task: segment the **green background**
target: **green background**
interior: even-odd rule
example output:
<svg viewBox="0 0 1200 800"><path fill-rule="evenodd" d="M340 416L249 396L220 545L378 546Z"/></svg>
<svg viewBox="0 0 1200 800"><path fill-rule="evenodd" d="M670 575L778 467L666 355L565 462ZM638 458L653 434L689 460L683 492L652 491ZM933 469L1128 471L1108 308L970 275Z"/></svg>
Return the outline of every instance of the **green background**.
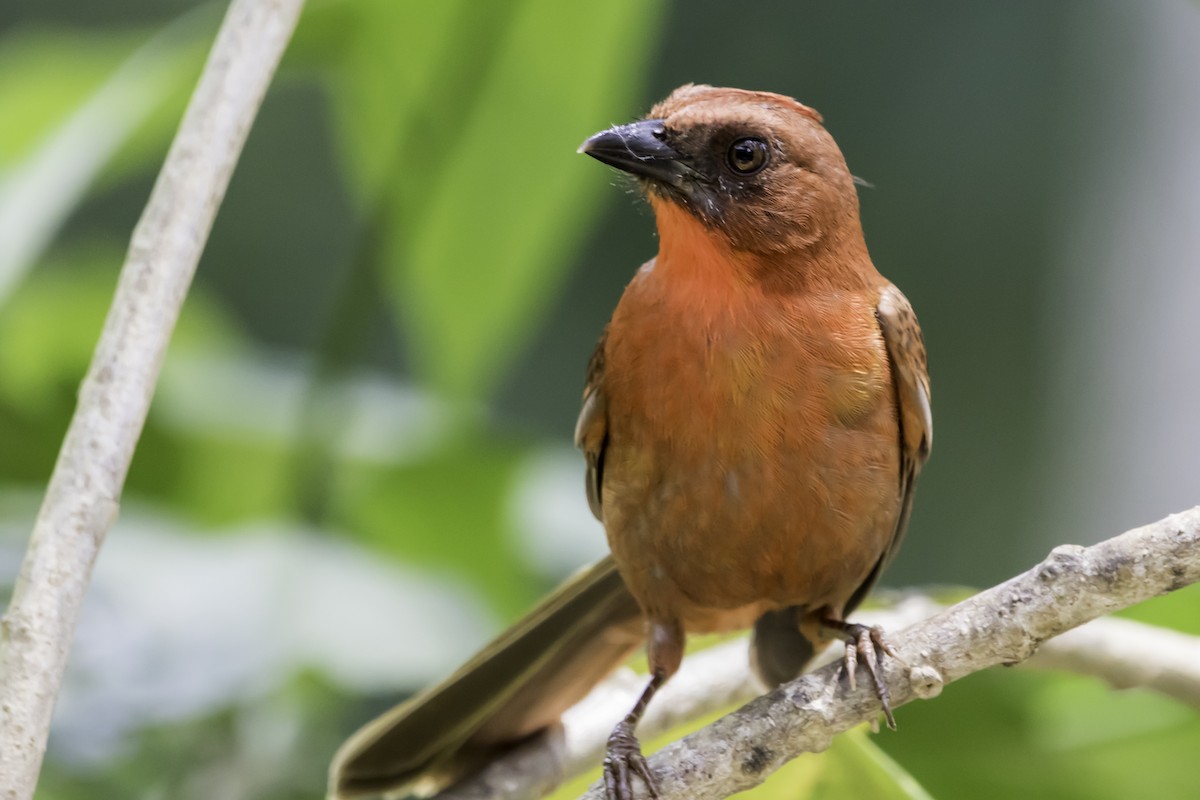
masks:
<svg viewBox="0 0 1200 800"><path fill-rule="evenodd" d="M905 546L885 585L989 586L1036 562L1057 542L1089 543L1196 503L1200 465L1200 364L1195 349L1200 163L1200 8L1184 2L792 3L311 0L248 142L196 276L87 606L59 710L39 797L318 797L334 746L363 720L447 671L574 567L603 552L603 536L583 502L581 460L569 447L587 357L627 279L656 250L650 212L619 177L574 151L589 133L638 116L677 85L691 81L782 91L818 108L860 178L864 224L875 263L915 304L929 347L938 435ZM7 593L105 313L125 247L224 8L176 0L9 0L0 12L0 590ZM1192 711L1159 697L1021 669L980 674L899 712L900 733L845 737L826 755L802 758L761 790L760 797L928 796L1087 798L1192 795L1200 727ZM1189 590L1136 611L1144 620L1200 633L1200 595Z"/></svg>

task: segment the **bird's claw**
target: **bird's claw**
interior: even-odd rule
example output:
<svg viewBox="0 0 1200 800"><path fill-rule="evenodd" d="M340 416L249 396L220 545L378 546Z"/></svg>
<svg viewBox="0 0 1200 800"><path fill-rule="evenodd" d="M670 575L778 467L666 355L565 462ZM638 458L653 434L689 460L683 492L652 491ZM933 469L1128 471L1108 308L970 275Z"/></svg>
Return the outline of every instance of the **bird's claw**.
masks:
<svg viewBox="0 0 1200 800"><path fill-rule="evenodd" d="M887 724L889 729L896 730L896 725L890 704L890 695L882 673L883 661L885 654L904 664L897 652L887 640L882 629L878 626L869 626L844 622L834 627L846 640L846 646L843 667L851 691L856 689L856 674L860 660L864 664L871 677L875 694L881 703Z"/></svg>
<svg viewBox="0 0 1200 800"><path fill-rule="evenodd" d="M659 798L657 781L650 769L629 719L625 720L616 726L609 738L603 766L604 781L607 800L634 800L632 776L637 775L646 787L651 798Z"/></svg>

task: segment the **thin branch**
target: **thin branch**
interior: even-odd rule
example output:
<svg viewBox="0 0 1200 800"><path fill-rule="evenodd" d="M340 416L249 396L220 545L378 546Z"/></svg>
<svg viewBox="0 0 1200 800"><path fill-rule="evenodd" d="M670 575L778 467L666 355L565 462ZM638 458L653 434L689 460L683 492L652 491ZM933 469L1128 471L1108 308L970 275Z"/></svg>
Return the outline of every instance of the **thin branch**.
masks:
<svg viewBox="0 0 1200 800"><path fill-rule="evenodd" d="M35 525L9 607L0 626L0 797L12 800L32 798L44 753L50 720L83 599L100 545L117 515L122 488L173 328L218 208L252 122L303 6L303 0L233 0L146 208L133 234L117 290Z"/></svg>
<svg viewBox="0 0 1200 800"><path fill-rule="evenodd" d="M1090 547L1061 546L1033 569L946 610L923 597L902 602L893 614L862 615L887 626L905 664L890 660L886 670L893 706L938 695L945 684L996 664L1020 664L1038 652L1031 665L1098 676L1116 686L1144 685L1196 706L1200 694L1199 639L1122 620L1104 619L1056 640L1052 638L1110 612L1200 581L1200 506ZM650 763L661 780L662 799L721 798L753 787L797 754L825 750L834 735L878 716L880 707L867 686L849 693L832 664L775 690L654 755ZM610 727L640 688L641 680L626 672L604 685L564 716L562 726L506 755L477 775L438 796L438 800L511 800L542 796L566 779L598 765ZM646 738L752 697L758 692L749 674L744 642L732 642L688 657L681 672L657 696L639 730ZM601 800L604 791L594 785L584 800Z"/></svg>
<svg viewBox="0 0 1200 800"><path fill-rule="evenodd" d="M1200 711L1200 638L1119 618L1106 618L1067 632L1046 643L1027 664L1040 668L1060 670L1098 678L1117 689L1140 687L1154 690Z"/></svg>

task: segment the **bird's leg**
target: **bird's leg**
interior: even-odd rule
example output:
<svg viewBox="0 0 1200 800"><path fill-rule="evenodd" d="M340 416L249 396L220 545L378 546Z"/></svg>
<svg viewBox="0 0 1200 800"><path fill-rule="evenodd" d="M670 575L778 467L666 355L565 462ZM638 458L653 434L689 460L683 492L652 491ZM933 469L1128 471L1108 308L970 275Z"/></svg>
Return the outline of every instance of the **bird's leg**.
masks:
<svg viewBox="0 0 1200 800"><path fill-rule="evenodd" d="M871 676L875 693L881 703L888 727L895 731L896 725L890 704L890 697L887 686L882 677L883 658L885 654L900 660L899 655L885 638L883 630L878 626L866 626L826 616L820 619L820 627L835 634L846 642L843 669L852 690L856 688L856 674L859 661L863 662Z"/></svg>
<svg viewBox="0 0 1200 800"><path fill-rule="evenodd" d="M676 672L682 659L684 640L683 628L677 623L662 623L651 620L647 652L651 673L651 679L631 711L615 726L608 740L603 769L607 800L634 800L632 776L637 775L646 787L651 799L659 796L657 782L643 754L635 730L650 701L659 688Z"/></svg>
<svg viewBox="0 0 1200 800"><path fill-rule="evenodd" d="M632 800L634 796L632 789L632 775L636 774L646 786L652 798L658 796L657 785L646 760L635 732L635 728L651 698L666 679L663 673L655 672L633 709L616 725L608 739L604 768L604 779L608 800Z"/></svg>

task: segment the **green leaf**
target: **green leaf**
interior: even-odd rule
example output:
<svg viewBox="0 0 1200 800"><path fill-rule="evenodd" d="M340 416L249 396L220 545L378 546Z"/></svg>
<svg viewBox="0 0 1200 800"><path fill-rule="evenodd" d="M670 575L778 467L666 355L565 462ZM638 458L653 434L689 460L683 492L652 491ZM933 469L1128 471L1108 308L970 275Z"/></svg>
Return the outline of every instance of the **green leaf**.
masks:
<svg viewBox="0 0 1200 800"><path fill-rule="evenodd" d="M810 796L814 800L838 800L855 797L870 798L874 800L933 800L913 777L875 745L864 728L859 727L836 737L831 747L822 758L820 775Z"/></svg>
<svg viewBox="0 0 1200 800"><path fill-rule="evenodd" d="M1195 717L1192 709L1165 696L1144 690L1128 691L1115 691L1099 680L1046 674L1032 689L1027 703L1029 716L1032 722L1030 736L1032 741L1048 752L1057 753L1087 749L1103 744L1117 743L1170 729Z"/></svg>
<svg viewBox="0 0 1200 800"><path fill-rule="evenodd" d="M1190 797L1196 784L1190 762L1200 743L1200 719L1190 710L1143 690L1116 692L1096 680L1024 669L993 668L947 687L934 702L909 704L898 712L899 733L876 738L876 743L899 761L936 797L1004 798L1035 795L1039 800L1117 800L1130 797ZM1128 720L1131 726L1123 731L1119 720Z"/></svg>
<svg viewBox="0 0 1200 800"><path fill-rule="evenodd" d="M140 441L127 484L130 492L162 499L175 511L200 527L211 526L210 530L248 520L285 518L292 502L290 461L291 449L285 442L252 439L234 435L223 437L210 432L203 437L156 425L148 425Z"/></svg>
<svg viewBox="0 0 1200 800"><path fill-rule="evenodd" d="M385 189L399 182L394 170L398 165L400 148L426 120L420 119L432 109L450 109L453 98L439 97L448 90L445 73L463 61L462 43L508 3L502 2L475 4L460 0L426 4L397 2L390 0L336 0L312 7L303 16L289 50L287 63L322 67L335 119L339 150L351 184L365 207L370 207ZM399 191L408 188L409 180L398 187Z"/></svg>
<svg viewBox="0 0 1200 800"><path fill-rule="evenodd" d="M93 242L74 250L54 254L17 289L0 315L0 438L5 458L0 460L0 478L41 484L49 474L75 404L77 390L89 364L115 289L122 253L119 244ZM202 293L193 292L181 315L173 339L172 352L188 351L220 352L235 346L239 336L221 310ZM161 486L188 457L175 439L155 457L152 453L162 436L155 423L153 410L131 471L130 486L136 491L141 475L151 476L151 485ZM222 474L233 479L227 464Z"/></svg>
<svg viewBox="0 0 1200 800"><path fill-rule="evenodd" d="M572 248L578 246L608 175L574 153L576 145L595 130L631 115L638 79L658 27L658 4L628 0L582 5L545 0L493 3L396 4L376 1L328 9L343 16L337 37L343 48L331 84L348 165L365 208L380 205L373 221L383 238L380 267L419 367L440 389L458 397L476 397L489 390L531 330L561 281Z"/></svg>

